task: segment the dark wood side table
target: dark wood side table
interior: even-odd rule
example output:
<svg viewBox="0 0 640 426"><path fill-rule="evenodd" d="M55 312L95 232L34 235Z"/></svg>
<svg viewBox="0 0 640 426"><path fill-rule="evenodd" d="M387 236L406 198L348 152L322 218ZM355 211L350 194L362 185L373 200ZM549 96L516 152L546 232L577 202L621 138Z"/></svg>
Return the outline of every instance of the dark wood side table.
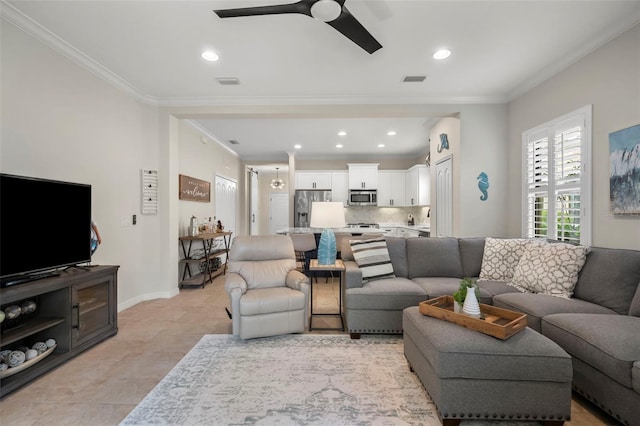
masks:
<svg viewBox="0 0 640 426"><path fill-rule="evenodd" d="M324 328L321 330L332 330L334 329L343 331L345 330L342 312L342 283L343 281L342 276L345 270L345 265L341 259L336 259L335 264L323 265L319 264L317 259L310 259L309 271L314 271L339 272L339 301L338 312L332 313L314 313L313 292L313 281L310 285L311 290L310 291L310 316L309 331L313 331L313 319L314 315L323 315L334 316L338 315L340 319L341 328ZM320 330L317 327L316 330Z"/></svg>

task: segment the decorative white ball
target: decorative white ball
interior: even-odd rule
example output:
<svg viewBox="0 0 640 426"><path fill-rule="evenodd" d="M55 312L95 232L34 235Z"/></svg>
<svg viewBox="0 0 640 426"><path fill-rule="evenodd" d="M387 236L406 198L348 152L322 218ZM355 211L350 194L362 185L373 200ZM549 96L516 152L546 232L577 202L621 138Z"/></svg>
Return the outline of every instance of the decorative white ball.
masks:
<svg viewBox="0 0 640 426"><path fill-rule="evenodd" d="M9 354L7 362L10 368L11 367L15 367L25 362L25 353L20 351L13 351Z"/></svg>
<svg viewBox="0 0 640 426"><path fill-rule="evenodd" d="M46 343L42 342L37 342L31 347L36 350L37 350L38 354L40 354L44 352L48 349Z"/></svg>
<svg viewBox="0 0 640 426"><path fill-rule="evenodd" d="M28 349L25 354L25 358L27 361L32 359L38 356L38 351L34 349Z"/></svg>
<svg viewBox="0 0 640 426"><path fill-rule="evenodd" d="M2 350L4 351L0 351L0 362L5 363L7 362L8 355L13 351L10 350Z"/></svg>
<svg viewBox="0 0 640 426"><path fill-rule="evenodd" d="M6 315L5 314L3 310L0 310L0 322L1 324L4 320Z"/></svg>
<svg viewBox="0 0 640 426"><path fill-rule="evenodd" d="M56 340L52 338L49 339L45 341L47 342L45 342L48 348L52 348L53 347L56 345Z"/></svg>
<svg viewBox="0 0 640 426"><path fill-rule="evenodd" d="M8 365L4 363L0 363L0 371L4 371L8 369Z"/></svg>

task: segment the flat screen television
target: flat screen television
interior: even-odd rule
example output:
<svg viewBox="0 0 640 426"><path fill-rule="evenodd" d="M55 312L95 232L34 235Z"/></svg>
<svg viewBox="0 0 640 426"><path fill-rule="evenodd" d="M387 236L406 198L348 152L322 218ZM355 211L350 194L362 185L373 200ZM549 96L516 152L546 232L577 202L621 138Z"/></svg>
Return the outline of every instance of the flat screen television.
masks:
<svg viewBox="0 0 640 426"><path fill-rule="evenodd" d="M21 283L42 277L61 268L90 262L91 185L4 174L0 174L0 283L4 286Z"/></svg>

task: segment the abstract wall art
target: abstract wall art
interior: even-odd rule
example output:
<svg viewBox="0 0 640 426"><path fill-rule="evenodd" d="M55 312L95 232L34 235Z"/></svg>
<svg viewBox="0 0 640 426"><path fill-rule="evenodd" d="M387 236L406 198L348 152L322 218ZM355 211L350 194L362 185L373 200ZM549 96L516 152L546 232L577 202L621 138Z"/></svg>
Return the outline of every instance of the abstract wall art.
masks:
<svg viewBox="0 0 640 426"><path fill-rule="evenodd" d="M609 134L610 190L610 211L614 214L640 214L640 125L630 127Z"/></svg>

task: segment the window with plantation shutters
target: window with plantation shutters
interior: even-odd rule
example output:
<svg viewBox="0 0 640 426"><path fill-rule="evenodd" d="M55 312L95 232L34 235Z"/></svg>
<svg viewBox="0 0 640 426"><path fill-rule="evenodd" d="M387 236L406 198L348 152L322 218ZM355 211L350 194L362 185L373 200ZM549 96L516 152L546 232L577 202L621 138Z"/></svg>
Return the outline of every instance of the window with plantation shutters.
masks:
<svg viewBox="0 0 640 426"><path fill-rule="evenodd" d="M531 238L545 238L586 245L590 245L591 187L590 161L591 143L591 105L523 133L523 236Z"/></svg>

